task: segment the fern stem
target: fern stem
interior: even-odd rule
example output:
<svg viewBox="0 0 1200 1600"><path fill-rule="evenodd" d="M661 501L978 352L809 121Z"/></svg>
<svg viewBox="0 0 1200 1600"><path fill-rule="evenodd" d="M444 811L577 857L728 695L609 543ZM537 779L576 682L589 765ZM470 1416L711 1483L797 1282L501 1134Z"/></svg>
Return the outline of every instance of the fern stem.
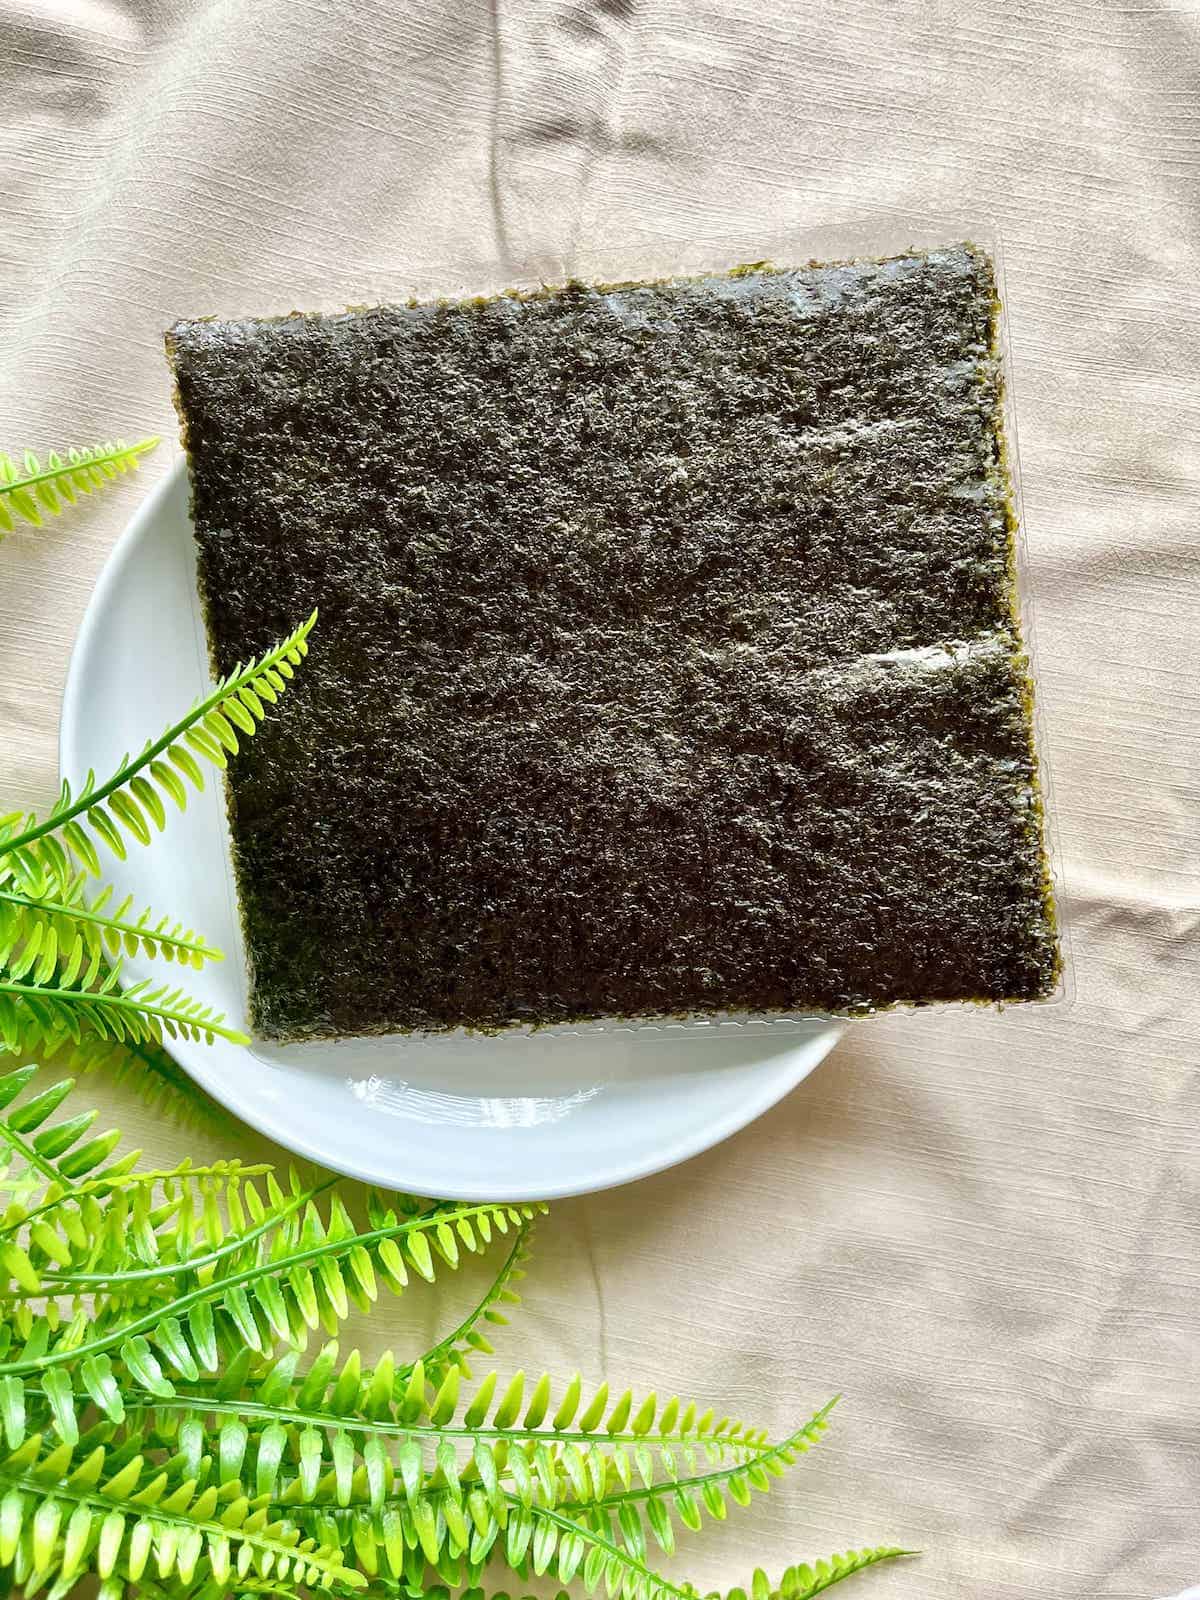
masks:
<svg viewBox="0 0 1200 1600"><path fill-rule="evenodd" d="M555 1508L569 1515L595 1510L612 1510L625 1503L636 1503L673 1494L680 1489L703 1489L706 1484L726 1482L735 1475L808 1442L816 1442L827 1419L842 1397L836 1395L801 1427L785 1438L768 1444L745 1458L708 1472L684 1477L668 1476L651 1485L606 1494L585 1500L558 1499ZM654 1444L658 1442L677 1444L673 1439L656 1440L653 1436L574 1435L566 1433L544 1433L539 1436L547 1441L578 1442L583 1439L594 1442ZM302 1507L284 1500L274 1501L284 1513L298 1512ZM407 1502L407 1492L402 1489L388 1498L399 1504ZM370 1499L352 1499L339 1509L371 1504ZM450 1490L433 1488L424 1491L429 1499L434 1499ZM326 1425L351 1428L350 1423L327 1418ZM405 1434L420 1430L402 1424L397 1426L397 1433ZM531 1436L530 1431L515 1432L515 1437L523 1441ZM439 1435L451 1435L455 1431L445 1428L431 1430ZM704 1443L704 1438L688 1438L686 1442L692 1444ZM491 1437L487 1430L480 1429L469 1432ZM232 1411L237 1415L237 1402L232 1402ZM275 1420L288 1420L282 1412Z"/></svg>
<svg viewBox="0 0 1200 1600"><path fill-rule="evenodd" d="M893 1547L883 1547L862 1552L853 1564L839 1571L832 1568L825 1578L817 1577L813 1583L799 1593L797 1600L812 1600L846 1578L882 1562L917 1555L917 1551Z"/></svg>
<svg viewBox="0 0 1200 1600"><path fill-rule="evenodd" d="M174 1527L181 1531L195 1530L204 1535L206 1541L211 1538L225 1538L232 1542L241 1542L291 1561L299 1558L305 1565L326 1568L325 1575L331 1582L345 1582L348 1588L355 1587L352 1575L342 1566L340 1549L336 1565L329 1560L330 1551L323 1557L318 1549L298 1554L296 1547L280 1540L268 1537L261 1531L248 1531L243 1527L216 1521L190 1518L185 1514L166 1511L160 1502L146 1508L155 1522ZM54 1499L72 1505L84 1505L103 1515L122 1508L122 1503L106 1497L101 1487L93 1493L71 1487L69 1481L54 1483L51 1492ZM39 1502L47 1496L49 1485L35 1474L7 1474L0 1465L0 1483Z"/></svg>
<svg viewBox="0 0 1200 1600"><path fill-rule="evenodd" d="M651 1586L656 1594L668 1593L681 1600L696 1600L695 1590L687 1590L674 1584L639 1560L629 1551L592 1529L570 1517L545 1507L533 1506L528 1509L533 1517L552 1522L564 1531L582 1536L585 1541L606 1551L609 1560L615 1560ZM522 1502L517 1495L504 1490L505 1498L513 1508L521 1508Z"/></svg>
<svg viewBox="0 0 1200 1600"><path fill-rule="evenodd" d="M127 1338L157 1327L165 1315L178 1317L193 1306L206 1301L219 1299L232 1288L244 1285L266 1276L281 1277L294 1268L330 1255L335 1255L428 1227L436 1215L432 1213L405 1222L336 1240L324 1240L319 1244L286 1256L259 1263L240 1272L199 1287L160 1305L141 1317L87 1343L65 1350L56 1349L44 1355L0 1364L0 1376L39 1371L105 1351ZM495 1204L460 1208L454 1215L468 1218L478 1215L495 1215Z"/></svg>
<svg viewBox="0 0 1200 1600"><path fill-rule="evenodd" d="M206 1021L190 1017L185 1013L113 990L106 991L62 989L45 986L0 981L0 992L22 999L40 1001L44 1004L102 1008L144 1017L152 1016L186 1030L199 1029L203 1034L215 1035L235 1044L249 1043L246 1035L217 1021Z"/></svg>
<svg viewBox="0 0 1200 1600"><path fill-rule="evenodd" d="M740 1461L703 1473L683 1478L669 1477L655 1484L615 1492L587 1500L559 1500L558 1507L566 1512L583 1511L593 1508L610 1509L625 1503L642 1502L681 1488L701 1488L708 1483L723 1482L748 1468L798 1448L802 1444L816 1442L826 1420L841 1397L835 1396L799 1429L780 1441L768 1444L760 1450Z"/></svg>
<svg viewBox="0 0 1200 1600"><path fill-rule="evenodd" d="M76 922L83 922L110 929L120 934L130 934L140 942L145 938L162 946L170 946L171 950L187 951L210 961L224 960L222 951L208 945L199 935L189 939L154 932L150 927L139 927L133 923L94 912L81 902L76 905L58 901L40 899L8 889L0 889L0 900L20 908L53 916L62 916Z"/></svg>
<svg viewBox="0 0 1200 1600"><path fill-rule="evenodd" d="M31 1210L10 1225L0 1224L0 1239L19 1231L36 1219L91 1194L102 1194L109 1190L153 1187L168 1180L186 1183L194 1179L228 1177L228 1165L222 1164L192 1167L184 1171L177 1169L146 1170L108 1176L103 1175L68 1188L65 1193ZM274 1169L265 1163L238 1167L238 1178L261 1176ZM99 1283L108 1284L124 1281L125 1274L93 1275ZM0 1299L19 1300L32 1297L21 1294L0 1295ZM53 1182L64 1187L65 1181L60 1173L52 1170ZM10 1131L0 1118L0 1137L9 1137ZM51 1270L40 1274L45 1282L57 1277ZM190 1263L182 1263L180 1270ZM175 1269L167 1267L164 1273Z"/></svg>
<svg viewBox="0 0 1200 1600"><path fill-rule="evenodd" d="M741 1442L710 1435L636 1435L631 1433L583 1432L576 1430L555 1431L409 1422L390 1423L377 1419L302 1411L288 1407L270 1406L248 1399L219 1400L204 1394L193 1394L180 1390L172 1397L147 1397L147 1409L183 1410L204 1415L231 1415L249 1419L397 1438L496 1440L522 1444L534 1440L542 1443L669 1446L716 1444L736 1450ZM0 1366L0 1374L14 1370L12 1366ZM51 1358L43 1357L39 1367ZM126 1329L117 1336L124 1339Z"/></svg>
<svg viewBox="0 0 1200 1600"><path fill-rule="evenodd" d="M98 467L145 454L155 448L160 441L160 436L149 436L133 444L89 455L87 459L76 464L68 462L4 483L0 483L0 494L10 494L34 487L38 484L93 467Z"/></svg>
<svg viewBox="0 0 1200 1600"><path fill-rule="evenodd" d="M112 776L96 789L85 788L73 802L55 809L43 820L32 824L20 833L0 841L0 857L26 846L47 834L58 831L76 817L100 803L121 788L178 740L194 725L243 686L287 657L308 635L316 620L315 610L301 627L261 658L236 672L216 686L158 739L146 745L140 755L123 763Z"/></svg>
<svg viewBox="0 0 1200 1600"><path fill-rule="evenodd" d="M7 1120L0 1118L0 1139L9 1144L21 1154L30 1166L52 1182L63 1185L70 1189L74 1186L49 1163L44 1160L32 1145L8 1124ZM21 1222L28 1221L26 1216Z"/></svg>
<svg viewBox="0 0 1200 1600"><path fill-rule="evenodd" d="M531 1221L521 1225L510 1251L482 1297L455 1329L422 1355L421 1360L428 1375L431 1368L449 1354L454 1348L474 1327L483 1315L504 1291L512 1275L524 1257L527 1239L532 1227ZM415 1361L397 1369L397 1381L409 1377L415 1365Z"/></svg>
<svg viewBox="0 0 1200 1600"><path fill-rule="evenodd" d="M121 1272L95 1273L56 1273L49 1269L40 1274L43 1282L54 1285L57 1292L68 1293L75 1284L82 1289L97 1287L109 1289L123 1285L171 1277L204 1269L240 1252L268 1231L281 1224L311 1201L338 1183L336 1177L332 1177L297 1197L284 1208L270 1214L252 1228L232 1238L203 1256L188 1257L174 1263L160 1263Z"/></svg>

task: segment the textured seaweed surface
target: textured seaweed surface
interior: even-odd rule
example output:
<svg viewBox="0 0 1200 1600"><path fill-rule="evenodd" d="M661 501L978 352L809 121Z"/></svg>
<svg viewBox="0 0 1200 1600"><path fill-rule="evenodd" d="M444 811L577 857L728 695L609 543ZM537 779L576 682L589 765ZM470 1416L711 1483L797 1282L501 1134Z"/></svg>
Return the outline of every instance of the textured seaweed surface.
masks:
<svg viewBox="0 0 1200 1600"><path fill-rule="evenodd" d="M182 323L168 336L190 464L203 591L216 667L226 671L320 605L311 658L284 707L232 766L231 811L257 1030L273 1038L752 1009L862 1009L898 1001L1031 999L1052 989L1058 966L1030 731L1030 689L1014 616L1010 492L1003 466L992 268L982 252L961 246L879 263L736 271L729 276L263 321Z"/></svg>

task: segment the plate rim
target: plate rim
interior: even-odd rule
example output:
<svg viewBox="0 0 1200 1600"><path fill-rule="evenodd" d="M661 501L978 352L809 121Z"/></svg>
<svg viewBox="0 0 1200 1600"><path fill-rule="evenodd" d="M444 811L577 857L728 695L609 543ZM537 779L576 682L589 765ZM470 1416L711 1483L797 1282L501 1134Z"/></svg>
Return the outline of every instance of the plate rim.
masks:
<svg viewBox="0 0 1200 1600"><path fill-rule="evenodd" d="M700 1155L738 1133L775 1106L822 1062L847 1029L842 1020L813 1018L823 1025L828 1039L821 1053L781 1053L778 1064L764 1071L757 1092L738 1097L728 1113L705 1124L702 1130L661 1146L652 1153L625 1166L613 1166L583 1179L566 1179L537 1188L519 1182L498 1201L494 1190L472 1183L468 1175L456 1171L452 1192L439 1191L437 1198L495 1203L561 1199L615 1188L667 1170ZM180 453L133 511L109 553L92 587L68 658L60 706L58 758L60 776L82 772L77 736L83 724L84 671L89 654L99 648L103 619L140 540L150 535L162 508L186 477L186 460ZM328 1153L264 1106L239 1099L235 1082L205 1064L203 1056L184 1058L172 1048L176 1041L164 1038L163 1046L180 1068L238 1120L297 1156L358 1181L390 1188L397 1187L398 1175L384 1176L377 1168L350 1155L331 1166ZM712 1039L698 1037L701 1050Z"/></svg>

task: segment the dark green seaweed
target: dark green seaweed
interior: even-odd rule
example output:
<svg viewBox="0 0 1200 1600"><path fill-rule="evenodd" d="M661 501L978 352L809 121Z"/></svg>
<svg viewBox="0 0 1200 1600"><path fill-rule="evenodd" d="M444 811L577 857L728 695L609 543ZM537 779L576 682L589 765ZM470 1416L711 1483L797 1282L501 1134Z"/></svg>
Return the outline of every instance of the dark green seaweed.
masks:
<svg viewBox="0 0 1200 1600"><path fill-rule="evenodd" d="M1011 491L1004 465L994 280L987 255L962 246L888 260L728 275L259 321L181 322L167 337L190 468L202 592L217 671L257 652L319 605L310 658L279 713L231 764L230 808L257 1032L275 1039L771 1009L861 1012L896 1002L1037 999L1053 989L1059 967L1031 730L1031 689L1015 611Z"/></svg>

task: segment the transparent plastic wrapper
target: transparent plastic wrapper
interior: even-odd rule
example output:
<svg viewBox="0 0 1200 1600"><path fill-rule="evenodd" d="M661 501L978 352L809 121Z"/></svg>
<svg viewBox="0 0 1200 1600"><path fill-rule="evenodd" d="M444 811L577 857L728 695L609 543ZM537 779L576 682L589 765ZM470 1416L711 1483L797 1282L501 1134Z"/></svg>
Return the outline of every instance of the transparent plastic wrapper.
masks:
<svg viewBox="0 0 1200 1600"><path fill-rule="evenodd" d="M262 397L252 395L246 405L247 381L242 352L250 346L252 369L255 340L266 340L269 352L265 366L271 376L270 403L288 385L307 384L317 409L337 410L331 398L320 390L328 370L363 363L365 350L374 351L374 359L386 363L388 351L395 352L395 338L450 342L452 377L482 378L481 360L498 360L493 382L500 393L512 376L504 357L493 357L489 340L511 338L518 347L524 336L523 323L543 314L549 320L576 319L562 330L556 324L542 340L560 366L555 370L560 391L564 387L572 393L595 386L587 367L611 364L615 340L641 337L643 326L651 339L676 317L684 324L690 315L698 316L699 338L712 340L718 362L726 359L726 346L736 357L742 347L758 351L758 384L766 385L770 369L760 359L771 356L774 350L804 364L807 317L819 313L826 346L822 352L820 403L829 410L818 410L815 423L806 430L803 419L794 424L775 416L774 448L778 454L812 449L816 454L796 479L797 493L811 495L827 493L831 509L827 520L837 536L825 552L812 555L813 591L817 591L821 563L839 562L853 570L856 555L854 546L857 473L864 483L862 502L877 518L887 503L886 486L880 488L880 469L896 462L894 495L899 508L897 518L923 514L914 485L904 483L904 446L888 446L891 455L872 455L877 438L892 431L901 434L909 422L919 421L926 452L912 454L913 482L929 465L957 471L951 450L953 439L945 446L934 427L929 441L931 414L921 413L915 401L912 413L889 411L887 395L880 402L879 395L888 383L888 356L874 347L896 333L898 348L913 340L912 322L891 330L886 323L853 322L846 344L851 379L856 359L867 375L857 374L861 392L851 395L850 410L844 416L838 407L836 353L830 356L830 340L837 342L843 327L836 320L841 306L855 307L872 294L918 295L912 315L921 315L920 288L908 289L922 270L933 272L937 294L956 293L954 276L960 255L971 273L981 251L995 264L996 284L1003 304L1002 254L994 230L957 227L951 231L938 229L936 238L881 227L831 231L770 249L746 251L756 257L769 254L774 270L769 272L747 269L743 274L725 275L737 262L712 260L702 264L716 276L689 283L682 279L702 267L699 262L676 263L666 273L675 280L670 285L625 284L589 296L586 290L568 290L555 299L556 291L534 290L527 298L475 303L460 313L471 328L467 343L475 339L465 356L458 350L459 329L453 323L455 308L401 307L397 312L349 313L344 318L294 318L265 323L183 324L173 332L170 342L178 385L186 443L190 449L195 519L201 553L201 580L213 649L218 670L228 670L230 652L245 654L258 642L242 630L242 613L259 605L257 596L265 588L271 604L288 585L287 556L275 568L268 550L265 575L257 570L246 573L246 583L240 586L238 562L246 563L245 534L261 537L272 525L287 535L289 518L298 508L284 496L277 504L253 504L254 451L270 443L270 405L261 404L262 415L257 422L244 423ZM731 892L725 884L725 901L714 912L707 946L682 921L680 939L686 944L688 971L707 975L701 980L683 984L675 996L653 961L664 962L662 941L645 940L645 966L653 978L640 986L641 974L633 973L623 991L619 985L614 988L619 1000L612 1006L589 1006L587 995L602 992L603 986L570 991L575 995L560 1007L575 1014L594 1009L597 1016L580 1021L554 1016L554 1005L547 1005L545 993L522 996L519 980L496 978L495 995L485 995L479 1015L469 1017L470 1032L478 1025L504 1039L620 1031L634 1038L660 1037L665 1032L713 1036L734 1029L751 1032L772 1032L810 1020L814 1014L863 1016L899 1005L1003 1002L1009 999L1045 1001L1062 994L1061 963L1049 954L1047 942L1027 952L1026 969L981 980L979 993L970 992L970 980L962 977L978 953L969 949L966 936L961 940L960 967L954 968L955 954L947 948L938 958L952 969L946 987L960 984L961 993L939 994L920 974L937 969L915 946L907 951L904 944L908 932L903 882L898 889L889 889L886 872L880 877L884 899L872 917L865 917L861 904L853 904L857 893L861 901L862 885L847 877L846 831L861 827L864 834L887 846L887 825L879 825L878 809L910 804L913 809L908 822L902 813L894 819L895 837L911 851L912 839L903 839L913 815L923 818L945 802L937 771L926 764L921 778L924 788L902 770L902 763L890 774L881 760L876 762L874 788L871 781L869 738L863 750L854 749L861 760L844 804L831 806L824 800L831 827L843 842L824 886L820 879L798 879L789 886L784 872L771 892L775 897L761 914L752 902L747 917L730 917ZM1013 652L999 612L994 617L992 631L984 629L977 638L968 625L961 635L952 628L949 632L937 631L939 597L943 592L967 596L964 623L971 623L972 605L986 612L985 602L973 596L970 575L964 579L958 569L980 559L978 550L956 548L952 540L928 558L920 547L921 530L913 535L912 563L915 574L897 581L886 570L874 598L886 591L888 604L905 625L900 630L900 643L880 637L872 649L811 659L794 657L780 644L778 609L772 613L768 605L761 634L756 634L736 618L727 638L718 641L715 656L725 650L735 664L729 675L730 715L735 716L739 696L750 695L752 717L764 715L763 707L772 703L773 688L808 673L814 682L826 674L825 702L818 697L814 703L845 711L849 728L860 707L875 710L879 728L891 735L889 750L903 754L905 718L912 716L915 742L924 741L926 759L932 750L935 755L948 705L951 718L958 713L941 684L957 676L974 685L962 703L964 725L973 718L970 731L959 743L970 746L964 759L963 750L954 746L954 729L947 731L947 786L961 808L963 796L972 796L961 774L972 759L982 771L989 761L1002 784L1006 760L1014 775L1011 777L1011 807L1018 810L1023 803L1032 819L1031 828L1042 830L1051 871L1057 871L1057 853L1053 849L1052 809L1040 719L1033 722L1037 750L1036 772L1031 769L1032 784L1023 776L1028 755L1028 725L1014 744L1014 698L1023 699L1021 717L1028 716L1027 681ZM256 744L253 763L265 762L268 770L266 781L260 764L248 779L235 772L231 794L231 822L235 846L236 867L253 968L261 985L273 960L286 967L287 954L279 955L287 939L286 927L281 936L274 931L280 921L271 905L271 873L282 877L293 901L305 904L304 895L294 893L302 866L287 880L292 860L305 854L292 840L274 854L264 838L272 826L270 806L280 804L280 791L268 768L276 763L276 779L283 753L291 739L292 761L300 759L295 731L289 732L285 719L281 723L283 731L274 745L266 734ZM850 979L843 982L848 1002L842 1005L828 1005L829 996L837 989L840 973L818 995L818 987L804 991L819 999L812 1008L773 1009L769 1004L743 1009L740 1005L693 1004L697 994L770 994L772 982L754 982L755 925L769 930L762 936L763 964L771 959L771 949L779 966L779 929L785 925L789 892L801 890L794 903L804 910L803 893L814 903L826 890L818 915L797 913L795 939L807 938L805 927L815 927L809 971L819 971L826 949L832 962L849 962ZM993 440L1002 453L999 471L1007 469L1012 484L1001 542L1012 540L1017 586L1016 596L1008 595L1019 608L1022 637L1032 673L1034 664L1033 623L1020 530L1019 475L1011 387L1004 381L1002 435L994 437L985 425L983 437ZM1041 913L1052 925L1056 910L1048 896L1048 879L1033 882L1031 874L1043 869L1026 861L1026 879L1020 882L1020 872L1004 877L1003 830L979 850L980 883L986 879L995 895L1024 893L1026 898L1014 913L1006 909L986 926L1002 929L1011 925L1015 945L1019 917L1035 915L1038 895L1041 895ZM990 355L986 350L964 357L957 347L940 364L932 361L932 371L955 398L948 414L973 416L972 406L985 409L995 401ZM704 392L719 410L689 425L702 431L704 427L748 428L754 442L754 428L761 434L764 409L753 375L740 387L726 375ZM698 470L689 445L686 423L677 429L677 446L654 460L655 481L645 503L656 505L664 496L692 494L691 479L703 476L703 462ZM940 528L943 522L953 529L957 502L994 497L998 480L994 465L983 476L972 477L972 464L963 467L952 493L943 493L941 502L935 495L928 513L930 528ZM507 958L501 947L504 939L525 940L532 949L540 936L544 942L563 937L570 943L570 922L556 905L557 916L546 919L547 934L528 921L498 921L488 938L496 938L497 961L502 966ZM378 547L365 543L353 581L362 586L363 576L374 600L404 589L412 577L410 566L402 571L381 569ZM292 1026L285 1015L281 1023L270 1021L270 1012L265 1006L256 1021L269 1020L268 1037L289 1038L336 1037L356 1030L341 1024L319 999L309 1014L317 1019L317 1024ZM411 1037L423 1043L462 1035L451 1010L431 1028L405 1018L405 1032L394 1033L386 1005L360 1031L393 1034L396 1038ZM462 957L463 944L470 944L471 929L479 926L478 907L460 929L440 932L447 954L447 989L465 981L460 974L472 961ZM749 690L738 678L737 654L763 649L762 639L773 630L781 662L772 684L773 667L761 671ZM791 825L798 836L812 821L793 797L768 825L778 831L767 839L764 857L768 862L772 850L786 852L795 844L786 836ZM856 937L865 976L861 992L853 990L854 954L849 956L838 945L838 885L843 884L845 898L840 903L858 917ZM663 358L657 350L651 359L643 351L631 359L631 366L607 393L606 406L619 409L623 393L640 382L652 362ZM743 318L742 344L728 333L728 319L715 332L694 309L708 298L730 305L729 315ZM722 814L739 826L763 814L764 796L771 789L769 771L765 781L760 771L753 795L746 801L745 818L738 811L736 794ZM314 495L329 522L338 524L337 482L323 507L319 497L326 492L328 476L317 471L312 482L301 487L312 513ZM381 933L383 983L393 981L387 968L389 938L394 950L406 948L402 906ZM595 542L612 530L568 521L560 529L561 548L569 557L573 541L591 537ZM983 554L992 563L990 577L985 571L977 586L982 593L990 581L994 592L999 562L1004 564L1004 581L1011 590L1012 577L1007 543ZM890 990L878 974L881 963L888 970L909 960L914 974L910 993L894 982ZM221 402L236 392L243 409L230 437L222 438ZM453 486L474 485L481 469L473 463L448 462L447 473ZM628 961L635 964L644 953L638 947L639 916L643 930L648 926L645 903L640 903L631 919ZM437 750L423 751L419 744L405 745L405 723L396 724L400 728L400 761L425 758L437 760ZM929 313L930 341L943 340L955 332L953 318ZM687 338L676 339L672 330L664 347L677 362L690 362L693 352ZM920 265L921 256L889 264L886 259L906 252L938 251L936 271ZM494 307L496 325L487 329L487 340L480 341L473 321L491 312L479 311L480 306ZM769 563L753 576L744 599L760 601ZM316 443L327 447L337 442L337 417L322 424ZM668 762L647 767L646 793L672 771ZM936 866L910 892L925 895L938 894ZM1001 371L1008 374L1007 334L1001 310L998 347ZM444 581L446 563L454 560L454 552L429 566L430 583L435 586ZM334 748L333 761L348 760L355 747L353 721L341 748ZM655 737L669 741L676 737L669 719L659 718L652 731ZM316 899L315 927L308 933L313 945L324 944L319 897ZM532 590L523 599L535 630L541 619L537 611L538 597ZM398 601L399 609L391 618L401 629L411 626L412 613L404 610L407 601ZM794 569L788 591L797 607L805 600L802 580L798 588ZM711 841L718 877L727 864L719 858L722 842L719 830ZM413 899L414 907L441 881L435 871ZM870 588L869 566L875 553L863 547L864 593ZM679 882L680 898L699 893L702 912L704 888ZM430 839L445 841L446 849L456 844L444 827L430 830ZM915 925L929 938L931 912L926 905ZM703 694L712 694L711 683L706 678L699 699L699 715L711 710ZM665 997L661 1012L644 1002L644 994L661 993ZM714 647L702 651L709 680L720 671L712 666ZM600 841L621 849L621 831L614 827ZM592 312L603 320L603 338L592 342ZM750 546L753 520L743 511L743 545ZM727 543L719 553L724 561L737 564L738 550ZM255 921L260 915L265 926L269 919L273 932L269 938L258 936ZM931 631L926 636L912 621L929 612ZM694 736L690 749L693 763L700 759L704 740ZM781 741L787 733L787 706L779 713L778 736ZM452 889L436 916L447 917L456 898ZM677 908L665 900L661 920L669 926ZM753 465L748 453L740 463L735 455L726 465L747 470ZM754 848L743 841L741 858L755 866ZM480 449L488 449L488 415L483 415ZM508 658L498 658L495 671L502 674L511 668L512 648ZM334 813L319 820L319 835L328 836ZM530 706L529 724L536 736L538 718L536 700ZM1006 954L1003 937L997 936L997 972ZM497 802L500 808L516 803L500 786ZM774 318L778 326L764 335L755 324ZM895 359L912 361L914 347L922 355L919 341ZM328 580L327 557L322 555L313 562ZM780 970L784 975L774 987L787 992L786 960ZM477 568L466 570L465 585L479 581ZM578 361L567 371L562 366L564 350ZM686 398L690 391L678 386L667 399ZM671 895L671 876L664 873L660 890ZM785 302L791 297L797 309L789 324ZM238 458L237 476L229 477L228 462L231 457ZM457 595L446 601L446 615L453 616ZM686 829L669 843L678 850L679 840L688 841ZM962 241L970 238L975 254L962 251ZM420 488L409 481L406 490L419 499ZM359 531L351 524L346 543L352 544ZM545 876L534 878L534 889L542 893ZM629 833L629 849L634 852L637 841L633 830ZM585 904L579 914L585 923L592 909ZM928 837L937 845L936 817ZM388 484L387 470L382 470L380 494ZM862 928L874 928L874 939L863 938ZM723 962L732 975L726 983L720 970ZM987 686L990 672L998 686L994 693ZM490 731L482 718L479 722L480 737ZM595 848L596 835L585 840L584 848ZM730 951L730 939L738 939L736 957ZM745 393L744 411L738 412L739 394ZM856 821L855 784L861 793ZM483 982L472 966L470 982ZM614 699L620 700L621 685L614 683ZM889 957L887 939L894 938L894 953ZM971 523L971 514L962 512L963 525ZM621 862L617 859L613 876L620 877ZM246 599L252 585L257 594L251 602ZM680 723L681 739L692 736ZM697 801L704 803L708 797L701 788ZM1021 836L1029 849L1029 828ZM996 799L980 790L981 801ZM766 724L769 744L773 735L769 721ZM978 826L986 834L982 810ZM697 502L698 513L704 514L704 501ZM977 886L968 882L965 890L974 893ZM303 819L296 826L303 841ZM639 413L631 412L631 422L637 424ZM452 507L444 513L452 519L456 513ZM532 1025L522 1013L533 1013ZM560 580L550 577L550 590ZM758 463L766 479L763 457ZM826 613L835 614L835 608L826 605ZM861 402L861 411L854 412L853 405ZM894 902L886 903L886 895L892 893ZM911 707L920 702L919 716ZM782 481L777 471L773 487ZM341 602L335 591L335 611ZM849 854L849 867L853 867L853 850ZM277 417L286 415L286 402ZM963 920L964 929L976 926ZM508 1014L503 996L509 996ZM989 500L985 509L996 510ZM261 606L254 619L261 620ZM628 774L617 772L623 782ZM313 596L321 604L319 591Z"/></svg>

